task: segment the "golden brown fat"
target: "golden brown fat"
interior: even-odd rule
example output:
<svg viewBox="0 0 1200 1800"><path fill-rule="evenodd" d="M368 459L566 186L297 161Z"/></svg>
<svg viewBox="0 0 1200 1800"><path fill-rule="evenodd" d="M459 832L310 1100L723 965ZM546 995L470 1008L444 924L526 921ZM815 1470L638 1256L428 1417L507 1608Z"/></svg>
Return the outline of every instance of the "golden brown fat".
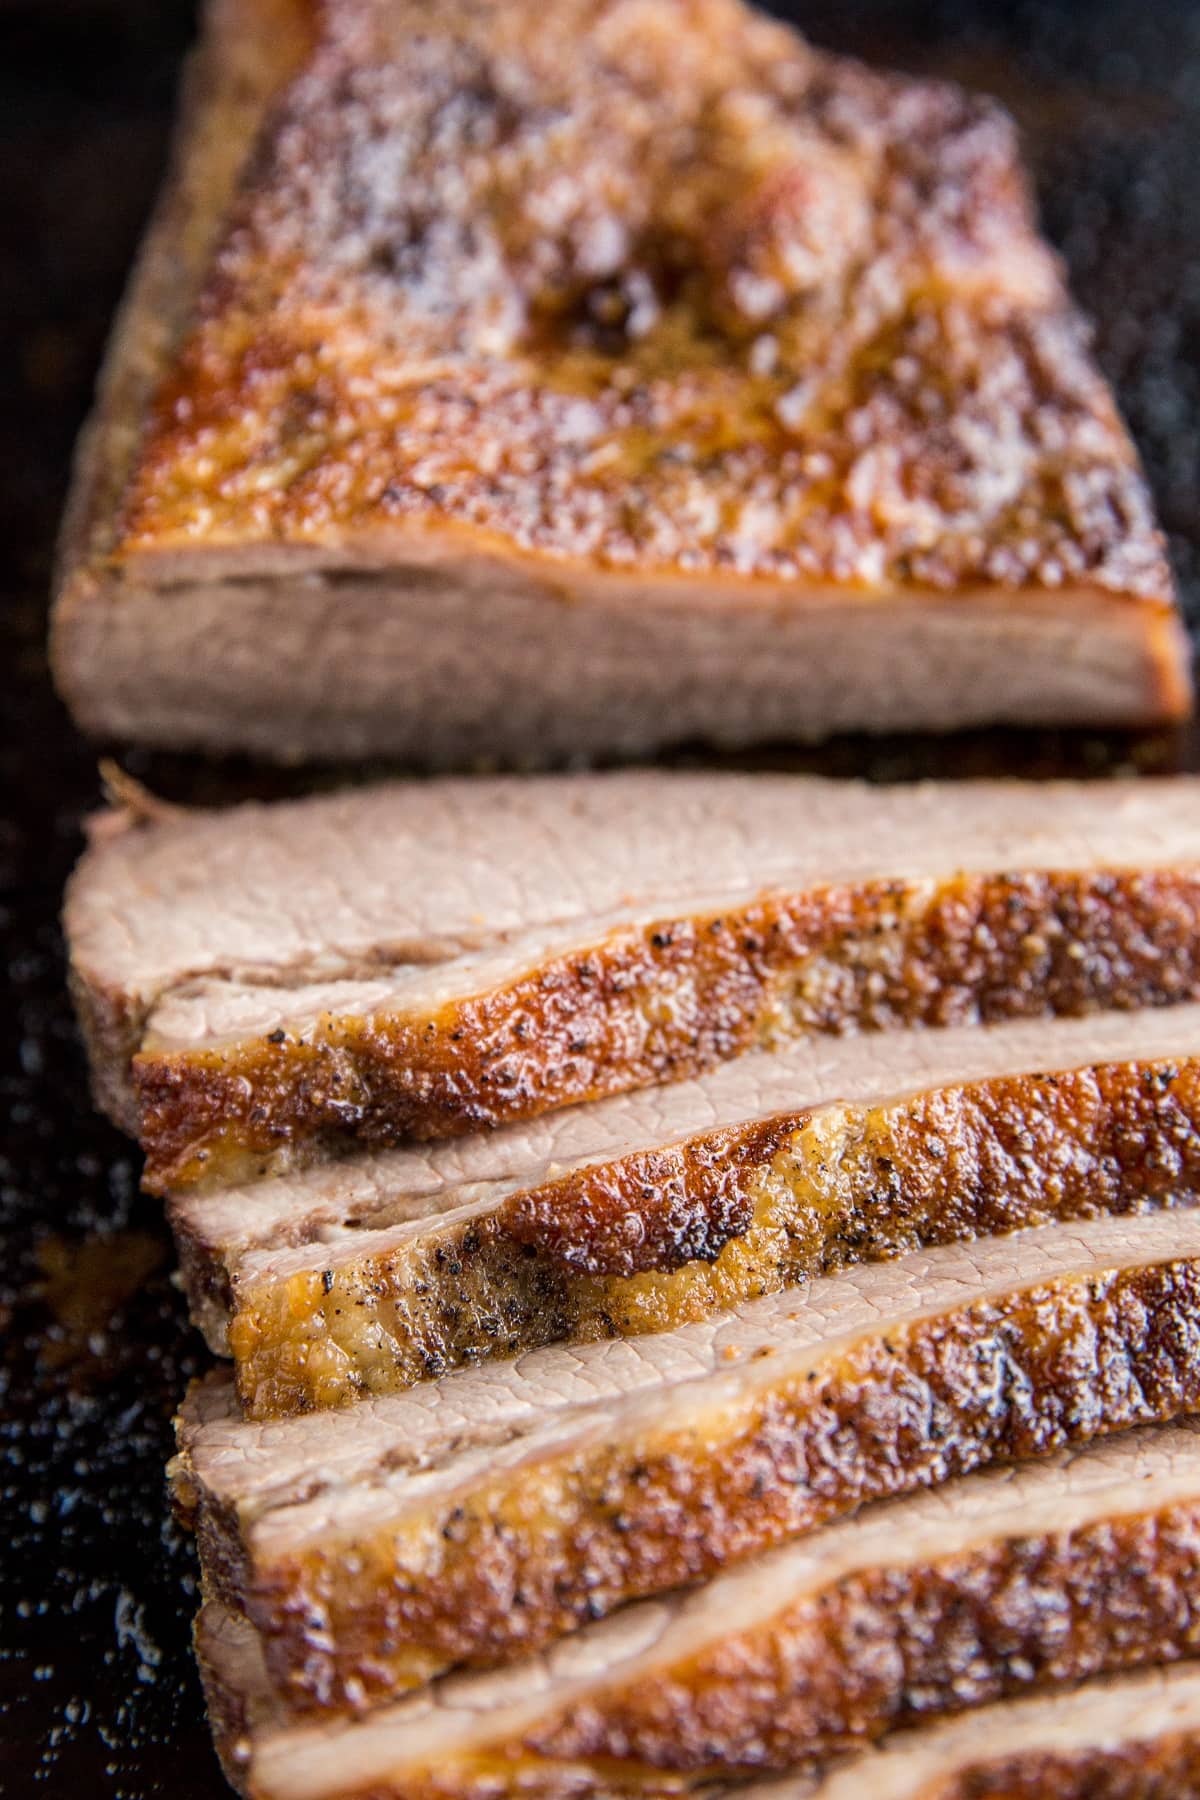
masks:
<svg viewBox="0 0 1200 1800"><path fill-rule="evenodd" d="M1119 1064L982 1081L875 1108L835 1107L759 1119L558 1176L499 1201L389 1232L367 1230L301 1253L251 1258L234 1280L228 1339L243 1408L258 1419L351 1402L363 1392L389 1392L486 1357L514 1355L537 1346L665 1329L856 1263L1033 1225L1200 1200L1200 1061Z"/></svg>
<svg viewBox="0 0 1200 1800"><path fill-rule="evenodd" d="M822 55L732 0L664 0L664 5L440 6L436 30L417 4L308 7L295 0L214 0L179 157L119 330L66 533L54 666L81 721L107 736L262 749L281 758L391 750L462 765L467 748L519 758L644 751L698 733L723 740L1019 718L1123 723L1178 716L1188 705L1188 659L1166 564L1131 446L1033 220L1010 123L989 103ZM685 669L675 693L640 681L639 625ZM787 704L822 647L842 668ZM568 681L554 688L541 649L550 633L565 647ZM534 691L524 718L514 680L523 639ZM750 648L760 676L735 692L741 659L712 649ZM428 657L409 707L395 691L422 652ZM896 691L906 642L901 717L878 716ZM899 656L870 661L881 623ZM490 651L503 680L481 695ZM989 646L1020 681L989 669Z"/></svg>
<svg viewBox="0 0 1200 1800"><path fill-rule="evenodd" d="M323 1737L321 1721L288 1713L287 1692L270 1693L258 1639L244 1618L211 1601L200 1618L198 1644L216 1735L227 1757L240 1739L254 1790L274 1797L300 1769L318 1794L333 1757L355 1793L383 1774L405 1795L465 1800L488 1789L561 1797L587 1777L634 1794L828 1761L903 1724L930 1726L945 1714L1111 1672L1190 1655L1200 1637L1195 1601L1200 1538L1200 1474L1194 1429L1180 1426L1140 1433L1041 1465L969 1476L938 1491L870 1510L670 1601L635 1607L536 1658L400 1700L366 1692L361 1723Z"/></svg>
<svg viewBox="0 0 1200 1800"><path fill-rule="evenodd" d="M549 956L531 972L424 1012L381 1008L366 1016L325 1014L306 1032L279 1030L212 1049L142 1049L132 1061L147 1186L153 1192L229 1179L341 1145L452 1136L634 1087L685 1077L764 1042L805 1031L932 1025L971 1018L980 1022L1176 1002L1200 995L1200 874L1186 867L1142 872L1108 870L960 876L931 881L884 880L763 896L746 905L614 930L601 941Z"/></svg>
<svg viewBox="0 0 1200 1800"><path fill-rule="evenodd" d="M622 1345L538 1352L515 1365L492 1365L340 1414L263 1426L184 1423L181 1462L212 1590L245 1607L261 1632L274 1678L321 1698L381 1680L402 1689L454 1663L509 1659L633 1598L672 1589L874 1499L907 1492L996 1461L1038 1455L1125 1427L1175 1418L1200 1406L1195 1317L1200 1277L1200 1219L1183 1214L1048 1229L982 1246L955 1246L819 1282L799 1303L778 1295L723 1319ZM294 1501L272 1497L272 1443L309 1473ZM319 1471L359 1468L344 1492Z"/></svg>

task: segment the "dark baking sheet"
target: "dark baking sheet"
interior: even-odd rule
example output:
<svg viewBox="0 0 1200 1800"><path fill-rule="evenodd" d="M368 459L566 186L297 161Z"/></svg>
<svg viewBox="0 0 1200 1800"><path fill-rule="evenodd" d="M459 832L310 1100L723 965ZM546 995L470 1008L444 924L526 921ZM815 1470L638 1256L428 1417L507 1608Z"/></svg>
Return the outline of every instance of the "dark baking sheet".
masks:
<svg viewBox="0 0 1200 1800"><path fill-rule="evenodd" d="M137 1195L137 1157L91 1111L67 1002L56 916L62 883L78 847L78 819L98 798L95 754L75 736L47 686L42 640L52 541L73 436L85 407L106 324L159 173L179 57L192 29L185 0L0 0L0 130L4 176L0 223L0 850L0 921L8 986L0 1067L0 1332L0 1793L197 1799L224 1791L207 1739L187 1641L196 1588L190 1548L168 1521L162 1488L172 1408L205 1355L185 1323L157 1207ZM1077 292L1097 321L1097 344L1146 457L1190 613L1200 620L1200 6L1158 0L1035 0L1019 4L817 2L779 6L821 42L900 66L949 74L1002 95L1024 125L1049 232L1068 256ZM886 775L996 769L1039 772L1199 766L1191 733L1132 739L979 737L945 746L845 744L821 759L823 766ZM214 798L281 779L130 756L126 765L178 798Z"/></svg>

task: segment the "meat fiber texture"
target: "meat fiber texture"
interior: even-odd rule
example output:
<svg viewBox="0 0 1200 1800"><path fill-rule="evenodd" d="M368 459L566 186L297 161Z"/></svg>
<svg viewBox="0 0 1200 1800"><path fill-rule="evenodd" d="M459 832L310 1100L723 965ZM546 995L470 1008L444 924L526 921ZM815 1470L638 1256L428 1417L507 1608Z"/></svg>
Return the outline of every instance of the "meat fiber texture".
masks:
<svg viewBox="0 0 1200 1800"><path fill-rule="evenodd" d="M551 1343L660 1330L857 1262L1044 1222L1194 1203L1200 1180L1200 1006L853 1038L802 1038L773 1053L755 1052L683 1083L626 1094L463 1140L370 1153L212 1194L188 1190L169 1205L190 1306L215 1347L233 1354L242 1406L258 1418L346 1402L363 1392L387 1392L455 1366Z"/></svg>
<svg viewBox="0 0 1200 1800"><path fill-rule="evenodd" d="M1193 1422L1136 1433L1032 1465L988 1471L876 1508L746 1563L695 1590L634 1606L502 1671L448 1678L399 1701L359 1693L355 1722L304 1718L270 1685L256 1633L245 1617L211 1601L201 1618L197 1641L222 1754L248 1792L273 1797L365 1792L464 1799L485 1793L570 1794L581 1790L644 1793L826 1762L897 1727L1037 1689L1190 1655L1200 1636L1196 1599L1200 1557L1200 1440Z"/></svg>
<svg viewBox="0 0 1200 1800"><path fill-rule="evenodd" d="M900 1734L880 1752L850 1763L824 1780L789 1779L740 1789L745 1800L1089 1800L1195 1800L1200 1793L1200 1668L1191 1663L1176 1668L1087 1684L1069 1695L1028 1699L990 1707L932 1730Z"/></svg>
<svg viewBox="0 0 1200 1800"><path fill-rule="evenodd" d="M131 824L110 818L73 877L64 913L76 992L100 1101L143 1142L152 1189L225 1184L354 1146L448 1136L699 1073L757 1045L777 1046L798 1035L1051 1017L1196 999L1200 985L1200 785L1188 778L1115 784L960 783L883 789L790 777L649 773L385 785L335 796Z"/></svg>
<svg viewBox="0 0 1200 1800"><path fill-rule="evenodd" d="M705 1578L878 1499L906 1495L995 1463L1044 1456L1129 1427L1168 1422L1200 1408L1200 1213L1186 1211L1042 1228L860 1267L692 1325L633 1339L544 1349L508 1363L490 1363L344 1410L267 1423L243 1421L220 1379L199 1387L183 1412L174 1478L179 1507L196 1524L209 1595L245 1612L260 1634L271 1680L287 1694L326 1706L419 1684L457 1664L492 1665L536 1650L625 1604Z"/></svg>
<svg viewBox="0 0 1200 1800"><path fill-rule="evenodd" d="M1189 706L1189 658L1160 537L1133 449L1051 254L1039 239L1011 124L992 102L828 56L734 0L644 0L421 4L419 0L210 0L169 181L118 324L64 528L52 655L60 687L83 727L107 738L294 758L386 754L437 766L644 754L696 737L731 746L854 730L944 729L997 721L1122 724L1179 718Z"/></svg>

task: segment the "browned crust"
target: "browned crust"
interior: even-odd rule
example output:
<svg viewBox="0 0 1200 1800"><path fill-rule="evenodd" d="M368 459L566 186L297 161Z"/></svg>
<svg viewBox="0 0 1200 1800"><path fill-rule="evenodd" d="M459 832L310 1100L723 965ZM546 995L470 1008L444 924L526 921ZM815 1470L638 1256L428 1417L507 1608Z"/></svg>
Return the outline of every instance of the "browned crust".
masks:
<svg viewBox="0 0 1200 1800"><path fill-rule="evenodd" d="M136 1097L131 1093L128 1072L131 1056L135 1054L144 1020L142 1012L121 993L96 986L83 977L74 964L68 964L68 986L87 1055L90 1087L95 1106L126 1131L136 1136L138 1127Z"/></svg>
<svg viewBox="0 0 1200 1800"><path fill-rule="evenodd" d="M236 1288L238 1305L228 1333L241 1403L250 1417L265 1418L347 1402L363 1391L390 1392L487 1355L511 1355L546 1343L664 1329L854 1263L1058 1220L1127 1212L1192 1198L1200 1185L1200 1061L1112 1064L1051 1075L1021 1075L937 1090L886 1108L823 1108L815 1114L778 1115L582 1169L511 1196L486 1215L423 1235L416 1247L380 1251L322 1267L317 1246L309 1269L282 1279L263 1276ZM387 1365L356 1355L364 1340L376 1346L381 1339L399 1346ZM337 1347L338 1355L317 1359L309 1354L316 1343ZM189 1297L215 1259L195 1267Z"/></svg>
<svg viewBox="0 0 1200 1800"><path fill-rule="evenodd" d="M737 1634L672 1673L668 1682L607 1695L535 1729L521 1750L568 1761L623 1759L700 1776L710 1769L742 1773L758 1769L783 1770L810 1757L823 1763L847 1745L923 1719L1008 1697L1034 1688L1192 1655L1200 1638L1196 1577L1200 1569L1200 1501L1132 1517L1108 1519L1068 1533L1014 1538L982 1545L923 1567L873 1569L856 1573L793 1608L764 1631Z"/></svg>
<svg viewBox="0 0 1200 1800"><path fill-rule="evenodd" d="M202 1678L206 1711L218 1759L229 1784L240 1792L250 1792L245 1785L245 1765L254 1725L255 1698L241 1678L245 1672L236 1667L227 1668L221 1656L209 1654L205 1614L202 1608L193 1627L193 1648Z"/></svg>
<svg viewBox="0 0 1200 1800"><path fill-rule="evenodd" d="M652 20L640 6L518 0L501 11L444 3L434 25L419 5L321 6L315 40L282 93L207 274L196 321L172 366L121 510L125 552L209 542L341 544L356 533L450 534L487 553L507 547L559 564L834 581L853 593L891 582L943 591L971 581L1014 588L1090 585L1162 603L1171 587L1127 437L1084 346L1053 259L1038 241L1012 127L998 108L949 87L884 76L811 49L733 0L668 0ZM380 168L381 142L403 161Z"/></svg>
<svg viewBox="0 0 1200 1800"><path fill-rule="evenodd" d="M1147 873L1117 871L964 876L940 883L887 881L769 896L723 916L686 917L617 932L599 944L553 958L521 979L441 1007L433 1016L381 1012L367 1018L325 1016L307 1038L253 1039L217 1051L140 1052L133 1063L150 1191L234 1178L277 1158L355 1141L380 1145L408 1135L440 1137L515 1120L560 1105L692 1075L753 1045L805 1030L874 1029L1041 1016L1187 1000L1200 995L1200 874L1184 869Z"/></svg>
<svg viewBox="0 0 1200 1800"><path fill-rule="evenodd" d="M1181 717L1190 702L1186 643L1137 461L1050 254L1038 241L1011 124L991 103L819 54L733 0L667 0L665 8L522 0L503 8L350 5L347 0L211 0L208 43L171 178L118 331L65 534L54 665L83 723L111 727L102 676L106 613L126 599L180 605L199 570L232 583L217 605L239 606L238 577L257 569L394 567L417 579L432 564L479 579L496 571L548 608L657 583L665 609L719 582L727 605L869 604L898 594L919 603L1039 603L1122 608L1138 673L1096 708L1129 719ZM179 728L220 740L220 705ZM278 755L308 749L302 719L271 745ZM332 588L316 625L338 615ZM162 711L146 729L170 736Z"/></svg>
<svg viewBox="0 0 1200 1800"><path fill-rule="evenodd" d="M121 497L149 426L149 404L182 338L220 230L225 223L245 158L268 103L312 45L312 0L207 0L205 34L188 64L166 180L120 309L98 384L95 410L78 444L69 502L60 532L51 656L56 680L85 725L91 708L87 669L77 667L71 652L70 619L77 610L94 604L118 528Z"/></svg>
<svg viewBox="0 0 1200 1800"><path fill-rule="evenodd" d="M957 1773L920 1796L918 1800L1200 1800L1200 1734L1187 1730L1150 1741L1136 1741L1070 1753L1022 1752Z"/></svg>
<svg viewBox="0 0 1200 1800"><path fill-rule="evenodd" d="M928 1564L858 1571L801 1600L768 1622L640 1679L577 1701L518 1737L490 1744L485 1752L402 1771L402 1792L416 1800L463 1799L486 1791L507 1770L506 1789L551 1796L574 1791L581 1773L589 1770L601 1791L615 1776L622 1791L650 1793L659 1788L821 1763L896 1729L1040 1689L1188 1657L1200 1639L1196 1599L1200 1559L1200 1500L1092 1522L1075 1530L994 1540ZM245 1708L222 1698L229 1686L215 1666L206 1680L215 1735L228 1754L231 1737L246 1733Z"/></svg>
<svg viewBox="0 0 1200 1800"><path fill-rule="evenodd" d="M720 1281L722 1247L751 1233L759 1182L808 1116L790 1114L699 1135L685 1142L586 1167L513 1196L482 1217L439 1229L413 1248L379 1252L326 1268L315 1245L312 1268L278 1281L269 1275L242 1281L192 1244L184 1266L189 1305L213 1307L223 1287L232 1303L226 1341L236 1365L239 1398L248 1417L265 1418L348 1402L366 1388L390 1392L491 1355L508 1355L563 1339L632 1334L702 1316L724 1300L772 1290L787 1279L781 1267L772 1280L767 1253L708 1301L682 1294L673 1306L670 1274L699 1261ZM362 1377L351 1360L322 1376L308 1354L314 1340L335 1343L352 1358L355 1341L382 1326L402 1345L380 1383ZM814 1265L796 1244L797 1280Z"/></svg>
<svg viewBox="0 0 1200 1800"><path fill-rule="evenodd" d="M1018 1749L1008 1756L949 1771L914 1790L909 1800L1200 1800L1200 1734L1187 1730L1149 1739L1066 1752ZM451 1765L424 1780L377 1784L346 1791L338 1800L498 1800L515 1793L537 1800L622 1800L625 1796L668 1795L680 1791L678 1783L650 1771L608 1766L545 1766L530 1758L509 1765L481 1760L477 1765ZM822 1786L815 1780L811 1790L797 1786L798 1800L821 1800ZM252 1785L244 1790L253 1798L259 1791Z"/></svg>
<svg viewBox="0 0 1200 1800"><path fill-rule="evenodd" d="M422 1681L449 1664L506 1661L637 1597L665 1591L877 1499L921 1488L996 1461L1039 1455L1130 1426L1164 1421L1200 1407L1200 1261L1186 1261L1058 1279L856 1340L799 1375L756 1387L739 1406L530 1462L343 1542L330 1530L318 1547L257 1564L253 1544L230 1544L229 1525L199 1500L199 1535L206 1572L219 1592L221 1570L238 1571L239 1589L221 1596L245 1608L261 1634L272 1682L297 1702L326 1707Z"/></svg>
<svg viewBox="0 0 1200 1800"><path fill-rule="evenodd" d="M196 1229L194 1218L185 1207L168 1205L167 1216L175 1247L180 1282L186 1295L189 1317L216 1355L228 1354L228 1326L237 1308L233 1286L234 1269L229 1259L219 1253L208 1238Z"/></svg>

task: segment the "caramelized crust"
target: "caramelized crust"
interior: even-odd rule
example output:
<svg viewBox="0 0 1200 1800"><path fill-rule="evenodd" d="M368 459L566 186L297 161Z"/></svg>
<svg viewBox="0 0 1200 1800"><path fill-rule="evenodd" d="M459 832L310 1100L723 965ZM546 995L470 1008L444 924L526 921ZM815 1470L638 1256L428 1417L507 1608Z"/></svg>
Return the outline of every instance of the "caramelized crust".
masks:
<svg viewBox="0 0 1200 1800"><path fill-rule="evenodd" d="M932 1779L911 1794L911 1800L1200 1800L1200 1734L1187 1730L1158 1738L1070 1751L1022 1750ZM454 1800L495 1800L514 1792L535 1800L593 1800L598 1792L610 1800L649 1795L668 1796L681 1791L679 1780L652 1770L638 1772L625 1767L545 1766L528 1757L506 1766L500 1759L445 1767L403 1787L386 1781L346 1791L338 1800ZM817 1778L797 1781L787 1800L822 1800L824 1789ZM747 1797L778 1796L779 1788L747 1790Z"/></svg>
<svg viewBox="0 0 1200 1800"><path fill-rule="evenodd" d="M197 297L227 227L243 171L270 103L298 71L314 43L313 0L208 0L205 37L188 65L171 171L114 329L114 350L100 378L97 410L79 443L71 495L60 538L60 575L74 602L86 605L116 549L123 498L146 434L148 414L166 371L189 328Z"/></svg>
<svg viewBox="0 0 1200 1800"><path fill-rule="evenodd" d="M650 1795L753 1774L825 1764L894 1730L1070 1682L1177 1660L1194 1652L1200 1630L1194 1601L1200 1549L1200 1502L1185 1500L1133 1512L1102 1513L1069 1529L985 1535L951 1554L905 1562L902 1554L819 1582L752 1625L736 1625L723 1643L710 1632L696 1655L678 1654L646 1667L617 1655L610 1671L599 1654L595 1674L572 1691L569 1679L537 1705L513 1708L523 1675L533 1690L549 1677L545 1658L521 1666L508 1688L459 1686L432 1744L418 1735L428 1720L399 1707L389 1715L395 1790L408 1796L468 1800L489 1792L566 1796L589 1773L599 1790ZM232 1769L238 1739L255 1774L282 1761L271 1737L285 1744L282 1763L298 1761L302 1738L285 1745L290 1716L266 1687L245 1620L222 1615L214 1633L212 1612L198 1631L198 1647L219 1748ZM232 1631L247 1648L243 1669L235 1668L219 1639ZM346 1762L354 1764L353 1727Z"/></svg>
<svg viewBox="0 0 1200 1800"><path fill-rule="evenodd" d="M194 1494L207 1579L234 1607L243 1605L262 1636L270 1677L280 1691L319 1707L420 1683L451 1664L492 1664L531 1650L632 1598L670 1590L878 1498L909 1492L998 1461L1040 1455L1129 1426L1163 1421L1200 1408L1200 1354L1195 1343L1200 1264L1184 1260L1050 1280L832 1346L799 1376L764 1377L736 1404L677 1424L622 1431L619 1441L581 1441L568 1452L477 1475L472 1486L419 1499L373 1531L367 1521L344 1543L331 1528L314 1545L256 1564L251 1546L230 1539L231 1523Z"/></svg>
<svg viewBox="0 0 1200 1800"><path fill-rule="evenodd" d="M1200 1639L1196 1581L1200 1568L1200 1504L1187 1503L1138 1516L1105 1519L1076 1530L988 1542L924 1566L869 1569L851 1574L772 1621L768 1629L735 1635L679 1669L661 1686L600 1697L531 1731L520 1750L540 1758L605 1768L609 1761L702 1777L717 1767L731 1773L787 1769L810 1759L824 1763L849 1746L921 1720L994 1701L1023 1691L1194 1654Z"/></svg>
<svg viewBox="0 0 1200 1800"><path fill-rule="evenodd" d="M922 1787L909 1800L1200 1800L1200 1734L1188 1730L1150 1741L1136 1741L1076 1751L1023 1751L953 1773ZM438 1800L498 1800L507 1793L506 1782L520 1781L520 1792L534 1800L623 1800L628 1796L680 1794L678 1780L606 1767L597 1787L596 1768L545 1768L528 1759L510 1767L497 1761L474 1768L447 1768L439 1775L401 1787L388 1780L342 1790L337 1800ZM823 1800L820 1783L800 1781L792 1790L795 1800ZM253 1799L267 1789L242 1787ZM237 1785L237 1768L226 1771Z"/></svg>
<svg viewBox="0 0 1200 1800"><path fill-rule="evenodd" d="M265 1418L345 1403L363 1391L389 1392L488 1355L510 1355L564 1338L586 1339L664 1329L851 1264L1046 1222L1139 1210L1195 1196L1200 1178L1200 1062L1113 1065L1045 1076L1017 1076L938 1090L893 1106L832 1108L764 1119L578 1170L513 1195L481 1216L469 1216L390 1247L336 1252L323 1267L319 1245L300 1272L256 1275L235 1283L236 1311L228 1335L241 1403L250 1417Z"/></svg>
<svg viewBox="0 0 1200 1800"><path fill-rule="evenodd" d="M730 746L838 732L1040 722L1125 725L1183 717L1190 703L1189 649L1137 460L1051 254L1038 239L1011 125L992 103L825 55L735 0L289 0L209 0L206 43L175 171L121 321L67 524L52 656L60 685L86 730L161 744L299 758L383 756L440 767L643 755L699 737Z"/></svg>
<svg viewBox="0 0 1200 1800"><path fill-rule="evenodd" d="M280 542L326 545L439 530L550 561L691 575L710 569L847 586L1092 585L1163 604L1171 587L1128 442L1066 302L1056 264L1037 241L1010 123L991 105L938 85L888 78L821 54L732 0L587 0L437 8L363 0L314 3L315 41L268 111L221 246L162 389L127 492L117 553Z"/></svg>
<svg viewBox="0 0 1200 1800"><path fill-rule="evenodd" d="M1093 1750L1057 1754L1046 1750L1024 1755L1020 1751L955 1775L937 1785L919 1800L1200 1800L1200 1733L1185 1731L1153 1741L1100 1746Z"/></svg>
<svg viewBox="0 0 1200 1800"><path fill-rule="evenodd" d="M133 1062L148 1189L159 1193L203 1180L214 1183L348 1142L389 1143L406 1136L442 1137L518 1119L564 1104L694 1074L752 1046L806 1030L840 1031L1044 1016L1185 1000L1200 994L1200 878L1186 870L970 876L944 881L880 882L771 895L727 915L672 918L650 927L623 929L496 988L445 1003L431 1016L382 1011L367 1017L325 1015L304 1038L281 1033L200 1051L143 1049Z"/></svg>

